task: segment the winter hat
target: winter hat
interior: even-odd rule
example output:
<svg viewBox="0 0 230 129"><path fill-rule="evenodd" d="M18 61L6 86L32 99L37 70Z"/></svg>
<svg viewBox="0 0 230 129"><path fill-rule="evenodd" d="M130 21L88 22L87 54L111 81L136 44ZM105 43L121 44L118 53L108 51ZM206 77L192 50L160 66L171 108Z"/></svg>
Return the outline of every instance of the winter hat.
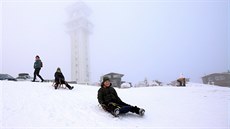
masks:
<svg viewBox="0 0 230 129"><path fill-rule="evenodd" d="M40 58L37 54L36 57L36 58Z"/></svg>
<svg viewBox="0 0 230 129"><path fill-rule="evenodd" d="M61 69L58 67L56 72L61 72Z"/></svg>
<svg viewBox="0 0 230 129"><path fill-rule="evenodd" d="M108 81L109 81L111 80L107 77L103 77L103 82Z"/></svg>
<svg viewBox="0 0 230 129"><path fill-rule="evenodd" d="M102 81L101 85L102 87L105 81L110 81L109 77L103 77L103 81ZM111 87L111 82L110 85Z"/></svg>

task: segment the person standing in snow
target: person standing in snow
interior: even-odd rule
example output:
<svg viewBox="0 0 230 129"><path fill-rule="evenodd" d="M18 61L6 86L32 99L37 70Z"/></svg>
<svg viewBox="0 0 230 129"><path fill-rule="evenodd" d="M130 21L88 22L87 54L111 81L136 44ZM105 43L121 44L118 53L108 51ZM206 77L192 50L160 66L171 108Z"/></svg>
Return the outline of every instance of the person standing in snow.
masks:
<svg viewBox="0 0 230 129"><path fill-rule="evenodd" d="M54 75L55 77L55 86L54 84L55 89L57 89L59 84L65 84L68 89L72 90L74 87L69 85L65 80L65 78L63 74L62 73L60 68L57 68L57 69Z"/></svg>
<svg viewBox="0 0 230 129"><path fill-rule="evenodd" d="M42 83L44 80L39 74L41 69L43 66L42 60L41 62L39 55L38 57L38 54L35 58L34 67L35 71L34 69L34 77L32 82L36 82L35 81L37 75L41 80Z"/></svg>
<svg viewBox="0 0 230 129"><path fill-rule="evenodd" d="M98 101L102 107L104 109L109 112L115 116L119 116L117 115L122 114L129 112L135 113L141 116L143 116L145 112L145 110L136 106L132 106L124 102L119 98L115 89L111 86L110 79L108 77L104 77L103 80L102 84L101 82L101 87L98 91L98 96L97 94Z"/></svg>
<svg viewBox="0 0 230 129"><path fill-rule="evenodd" d="M183 76L182 72L177 80L178 83L179 81L179 86L186 86L186 81L184 75Z"/></svg>

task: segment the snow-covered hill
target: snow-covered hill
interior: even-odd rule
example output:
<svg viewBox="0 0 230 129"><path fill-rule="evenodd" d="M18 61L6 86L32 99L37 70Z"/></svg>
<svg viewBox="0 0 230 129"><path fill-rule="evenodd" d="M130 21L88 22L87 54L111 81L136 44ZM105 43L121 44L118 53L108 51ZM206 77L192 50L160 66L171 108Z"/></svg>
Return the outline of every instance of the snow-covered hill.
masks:
<svg viewBox="0 0 230 129"><path fill-rule="evenodd" d="M123 129L132 128L174 129L229 129L230 111L230 88L211 86L200 84L190 84L186 87L168 87L170 86L154 87L131 88L125 89L117 89L118 94L122 100L130 104L139 106L146 110L145 116L141 117L137 115L129 113L118 118L116 118L99 108L97 100L97 91L100 87L79 85L75 84L75 88L71 91L66 89L53 90L52 83L26 82L16 82L0 81L0 100L1 114L0 121L1 129L14 129L18 128L23 129L32 129L36 128L49 129L58 129L62 128L73 129L79 128L96 129L102 128L106 129L113 128L121 128Z"/></svg>

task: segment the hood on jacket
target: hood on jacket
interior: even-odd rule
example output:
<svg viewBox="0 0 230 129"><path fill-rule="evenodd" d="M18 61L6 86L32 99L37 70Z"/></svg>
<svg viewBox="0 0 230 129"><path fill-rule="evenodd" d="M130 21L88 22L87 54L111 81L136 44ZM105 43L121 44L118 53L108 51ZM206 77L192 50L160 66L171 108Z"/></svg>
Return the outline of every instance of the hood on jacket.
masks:
<svg viewBox="0 0 230 129"><path fill-rule="evenodd" d="M58 67L56 71L56 72L60 72L61 74L61 69Z"/></svg>

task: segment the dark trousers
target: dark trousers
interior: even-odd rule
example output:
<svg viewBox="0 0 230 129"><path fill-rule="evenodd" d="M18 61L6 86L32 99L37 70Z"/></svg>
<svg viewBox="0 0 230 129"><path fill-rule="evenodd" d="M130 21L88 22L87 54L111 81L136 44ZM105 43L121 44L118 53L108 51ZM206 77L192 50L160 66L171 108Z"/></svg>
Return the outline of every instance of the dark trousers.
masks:
<svg viewBox="0 0 230 129"><path fill-rule="evenodd" d="M61 80L55 80L55 87L56 87L60 84L65 84L67 88L71 89L71 87L65 80L59 79Z"/></svg>
<svg viewBox="0 0 230 129"><path fill-rule="evenodd" d="M103 108L109 112L113 113L116 108L126 109L124 110L120 110L120 114L130 112L134 113L139 114L139 110L141 109L136 106L132 106L128 104L124 103L115 103L111 102L108 104L103 106Z"/></svg>
<svg viewBox="0 0 230 129"><path fill-rule="evenodd" d="M44 79L39 75L41 68L36 68L34 71L34 76L33 81L35 81L37 75L41 80L42 81L44 81Z"/></svg>

